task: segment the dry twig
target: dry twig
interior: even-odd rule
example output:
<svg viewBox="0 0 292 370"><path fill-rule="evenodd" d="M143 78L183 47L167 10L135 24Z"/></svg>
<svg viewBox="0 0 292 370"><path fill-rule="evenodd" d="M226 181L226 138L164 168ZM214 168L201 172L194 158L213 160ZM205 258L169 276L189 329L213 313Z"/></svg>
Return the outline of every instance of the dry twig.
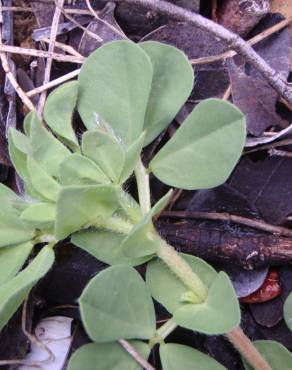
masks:
<svg viewBox="0 0 292 370"><path fill-rule="evenodd" d="M26 94L21 88L18 83L10 69L7 54L1 51L0 52L0 58L3 69L8 79L20 98L25 106L31 111L35 110L35 108L33 104ZM0 0L0 48L3 44L2 37L2 26L3 22L2 13L2 1Z"/></svg>
<svg viewBox="0 0 292 370"><path fill-rule="evenodd" d="M62 15L61 10L63 6L65 0L56 0L58 5L59 6L56 6L54 15L52 23L50 39L49 50L50 53L53 53L54 51L57 34L59 21L60 19L61 13ZM43 84L47 84L50 80L51 69L53 61L53 57L49 57L47 60L44 76ZM47 97L46 90L41 93L38 106L38 113L41 118L42 116L46 98L46 95Z"/></svg>
<svg viewBox="0 0 292 370"><path fill-rule="evenodd" d="M84 57L80 57L55 53L52 53L48 51L38 50L37 49L23 48L15 46L9 45L5 45L0 43L0 52L15 54L27 55L32 56L46 58L51 58L58 61L63 62L81 64L83 63L85 59Z"/></svg>
<svg viewBox="0 0 292 370"><path fill-rule="evenodd" d="M211 220L219 220L232 222L240 224L247 226L274 234L290 237L292 237L292 230L284 227L272 225L260 220L252 219L227 213L208 212L184 211L165 211L161 213L161 217L182 218L206 219Z"/></svg>
<svg viewBox="0 0 292 370"><path fill-rule="evenodd" d="M79 75L80 71L80 69L77 69L73 71L47 83L48 84L43 84L43 85L36 88L26 93L29 97L36 95L53 87L61 84L62 83L74 78L75 77Z"/></svg>
<svg viewBox="0 0 292 370"><path fill-rule="evenodd" d="M104 24L109 28L115 33L116 33L123 38L128 39L126 35L123 32L116 28L108 22L105 20L99 17L98 13L93 9L91 4L90 0L85 0L88 8L91 13L98 21L103 23Z"/></svg>

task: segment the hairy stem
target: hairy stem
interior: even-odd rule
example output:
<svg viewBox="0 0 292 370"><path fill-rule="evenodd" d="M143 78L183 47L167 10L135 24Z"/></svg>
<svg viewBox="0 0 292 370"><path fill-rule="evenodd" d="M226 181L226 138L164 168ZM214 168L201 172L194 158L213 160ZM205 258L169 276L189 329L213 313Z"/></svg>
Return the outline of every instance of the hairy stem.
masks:
<svg viewBox="0 0 292 370"><path fill-rule="evenodd" d="M120 217L116 217L115 216L105 219L98 219L92 224L90 226L103 229L114 232L127 235L132 230L133 224L125 220Z"/></svg>
<svg viewBox="0 0 292 370"><path fill-rule="evenodd" d="M191 268L189 264L183 259L173 247L169 246L166 242L161 239L161 243L157 252L158 257L162 259L167 265L170 269L194 294L197 302L193 303L202 303L206 299L208 292L207 288L198 276Z"/></svg>
<svg viewBox="0 0 292 370"><path fill-rule="evenodd" d="M266 361L254 346L250 340L244 333L239 326L228 333L226 335L231 342L238 351L243 355L246 360L254 369L259 370L273 370Z"/></svg>
<svg viewBox="0 0 292 370"><path fill-rule="evenodd" d="M150 188L149 183L149 175L146 171L146 170L140 158L135 169L135 174L137 183L138 191L139 201L143 214L145 214L149 212L151 208Z"/></svg>

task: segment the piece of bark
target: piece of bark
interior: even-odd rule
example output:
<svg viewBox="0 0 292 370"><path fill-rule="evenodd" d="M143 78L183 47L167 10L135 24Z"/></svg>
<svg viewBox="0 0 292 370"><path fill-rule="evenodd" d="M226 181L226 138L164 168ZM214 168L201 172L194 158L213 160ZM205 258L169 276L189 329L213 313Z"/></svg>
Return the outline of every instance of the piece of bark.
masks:
<svg viewBox="0 0 292 370"><path fill-rule="evenodd" d="M208 226L202 226L193 222L185 221L178 223L161 223L157 224L158 229L163 237L172 245L181 252L192 254L211 262L236 265L246 269L252 269L270 265L288 264L292 262L292 239L258 232L244 232L237 230L233 230L227 231L217 226L213 227L211 221Z"/></svg>
<svg viewBox="0 0 292 370"><path fill-rule="evenodd" d="M216 14L217 20L219 24L243 37L247 35L258 23L263 17L269 13L269 0L246 0L242 1L236 0L225 0L220 7L218 7Z"/></svg>

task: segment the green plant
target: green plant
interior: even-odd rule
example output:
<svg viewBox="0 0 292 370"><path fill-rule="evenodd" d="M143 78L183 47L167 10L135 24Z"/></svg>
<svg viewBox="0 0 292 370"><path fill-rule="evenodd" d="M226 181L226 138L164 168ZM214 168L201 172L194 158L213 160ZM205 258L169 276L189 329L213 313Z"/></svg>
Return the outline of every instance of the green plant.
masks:
<svg viewBox="0 0 292 370"><path fill-rule="evenodd" d="M216 99L209 99L199 104L173 136L154 157L146 170L140 158L141 151L170 123L190 94L193 86L193 71L185 55L175 48L155 42L147 42L137 45L127 41L117 41L105 45L92 54L83 65L78 81L67 83L54 91L47 100L44 112L45 122L53 133L47 130L34 111L27 116L24 123L24 133L11 129L9 135L9 153L15 168L24 183L25 196L20 198L2 184L0 188L0 197L5 206L0 212L0 254L4 268L0 270L0 328L1 330L20 305L36 282L47 272L54 262L54 246L61 240L70 236L73 243L107 264L112 265L93 278L84 290L79 301L82 320L87 333L95 343L84 346L73 355L68 369L95 368L97 362L101 369L136 369L141 368L116 342L126 338L145 359L156 342L160 345L160 355L164 370L176 369L183 363L185 368L196 361L200 369L224 369L216 361L193 349L176 344L165 344L163 339L178 326L208 334L226 334L255 369L270 369L268 365L239 329L240 309L232 284L224 272L217 273L210 265L198 258L178 253L161 238L154 228L152 220L166 205L172 192L169 192L151 208L149 177L151 172L167 185L188 189L212 188L225 181L240 157L245 139L244 115L232 104ZM157 330L152 296L172 314L172 319ZM79 143L72 128L72 117L76 107L87 129ZM139 204L124 190L123 184L135 172L139 197ZM34 246L41 243L46 244L25 269L21 269ZM147 262L146 283L133 267Z"/></svg>

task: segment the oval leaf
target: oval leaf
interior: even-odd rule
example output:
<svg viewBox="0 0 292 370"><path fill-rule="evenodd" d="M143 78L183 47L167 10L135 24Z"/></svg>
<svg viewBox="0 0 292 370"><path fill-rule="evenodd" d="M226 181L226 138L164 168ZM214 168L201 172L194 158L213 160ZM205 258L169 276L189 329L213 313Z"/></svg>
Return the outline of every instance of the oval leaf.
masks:
<svg viewBox="0 0 292 370"><path fill-rule="evenodd" d="M91 343L83 346L76 351L71 358L68 365L68 370L81 370L79 369L88 370L142 370L142 367L117 343L105 343L101 344ZM142 342L136 341L131 341L130 343L136 350L136 351L146 359L149 357L150 349L148 345Z"/></svg>
<svg viewBox="0 0 292 370"><path fill-rule="evenodd" d="M277 342L268 340L260 340L253 342L254 345L266 360L273 370L292 370L292 354L284 346ZM252 370L253 368L243 360L244 364L245 370Z"/></svg>
<svg viewBox="0 0 292 370"><path fill-rule="evenodd" d="M107 176L103 172L93 161L86 157L82 155L76 153L64 159L59 168L59 176L61 184L66 185L89 185L95 183L99 183L104 184L110 182Z"/></svg>
<svg viewBox="0 0 292 370"><path fill-rule="evenodd" d="M71 238L71 242L75 245L81 248L92 255L99 260L108 264L113 265L120 264L134 266L139 265L149 260L149 257L139 258L131 258L127 257L122 253L121 246L122 242L125 237L124 235L108 231L100 230L93 230L85 230L74 234Z"/></svg>
<svg viewBox="0 0 292 370"><path fill-rule="evenodd" d="M29 175L30 182L36 192L40 195L43 200L50 201L56 201L58 197L61 187L35 160L30 157L27 157L27 167Z"/></svg>
<svg viewBox="0 0 292 370"><path fill-rule="evenodd" d="M239 159L243 149L245 140L245 120L243 114L233 104L217 99L208 99L199 104L187 118L186 120L164 147L157 153L150 163L150 169L161 181L169 185L189 190L215 187L225 182Z"/></svg>
<svg viewBox="0 0 292 370"><path fill-rule="evenodd" d="M133 43L128 41L123 40L108 43L98 49L88 57L81 69L79 79L80 89L79 87L78 109L85 126L89 129L96 128L96 124L97 114L112 126L116 133L127 146L139 137L143 130L144 118L151 86L152 76L152 65L147 55L140 47Z"/></svg>
<svg viewBox="0 0 292 370"><path fill-rule="evenodd" d="M20 217L23 221L39 226L40 225L54 222L56 217L56 208L55 204L49 203L36 203L31 205L23 211Z"/></svg>
<svg viewBox="0 0 292 370"><path fill-rule="evenodd" d="M183 298L188 294L189 290L183 283L167 266L161 259L156 259L148 263L146 274L146 283L149 288L154 299L155 299L165 307L170 313L174 313L179 308L185 305ZM189 264L192 269L200 278L205 285L209 287L215 279L217 275L216 271L211 266L201 259L187 254L180 253L180 256Z"/></svg>
<svg viewBox="0 0 292 370"><path fill-rule="evenodd" d="M228 370L212 358L201 352L193 348L184 345L169 343L167 344L162 344L159 349L160 357L163 369L164 370L176 370L180 369L195 370Z"/></svg>
<svg viewBox="0 0 292 370"><path fill-rule="evenodd" d="M145 118L144 128L147 134L143 145L147 145L160 134L161 131L167 127L171 122L191 93L194 81L194 73L192 67L185 54L176 48L165 44L153 41L149 41L139 44L150 58L153 66L153 77L150 95Z"/></svg>
<svg viewBox="0 0 292 370"><path fill-rule="evenodd" d="M290 294L286 300L284 306L284 318L287 325L292 332L292 293L290 293Z"/></svg>
<svg viewBox="0 0 292 370"><path fill-rule="evenodd" d="M118 183L124 166L125 160L125 152L121 145L111 134L97 130L85 132L82 138L82 150L83 154L95 162L105 175L115 183Z"/></svg>
<svg viewBox="0 0 292 370"><path fill-rule="evenodd" d="M212 335L222 334L228 332L240 324L240 310L238 301L232 284L226 273L221 271L213 282L208 291L208 295L206 301L200 304L195 304L189 303L184 305L176 310L173 315L174 321L179 325L188 329Z"/></svg>
<svg viewBox="0 0 292 370"><path fill-rule="evenodd" d="M82 228L92 226L98 217L106 218L112 215L118 206L118 200L116 192L112 186L102 185L94 185L90 186L69 186L61 190L57 203L55 231L56 238L59 240L64 239L72 233L78 231Z"/></svg>
<svg viewBox="0 0 292 370"><path fill-rule="evenodd" d="M83 324L87 333L92 340L98 343L108 342L120 339L149 339L154 335L155 329L155 315L153 303L149 292L143 280L136 270L128 266L116 265L108 268L104 270L91 280L84 290L79 300L81 316Z"/></svg>
<svg viewBox="0 0 292 370"><path fill-rule="evenodd" d="M54 261L54 253L51 247L44 247L30 264L22 271L12 279L0 286L0 329L1 331L8 321L16 311L27 296L34 285L45 275L52 265Z"/></svg>
<svg viewBox="0 0 292 370"><path fill-rule="evenodd" d="M44 117L47 124L60 139L74 151L80 151L78 142L72 127L72 120L75 107L77 102L78 86L78 81L71 81L66 83L65 83L56 89L48 96L44 109Z"/></svg>
<svg viewBox="0 0 292 370"><path fill-rule="evenodd" d="M0 210L0 247L3 247L17 244L31 240L35 236L35 231L34 227L23 222L20 218L20 214L25 210L28 205L11 190L7 187L0 183L0 201L1 205Z"/></svg>
<svg viewBox="0 0 292 370"><path fill-rule="evenodd" d="M34 245L35 244L31 241L25 243L0 249L0 286L5 283L16 275L23 265L32 251Z"/></svg>
<svg viewBox="0 0 292 370"><path fill-rule="evenodd" d="M47 130L39 120L35 112L33 112L31 117L29 129L30 135L30 139L32 151L32 155L36 162L37 162L44 168L46 172L53 176L57 177L60 163L68 156L72 153L57 139Z"/></svg>

